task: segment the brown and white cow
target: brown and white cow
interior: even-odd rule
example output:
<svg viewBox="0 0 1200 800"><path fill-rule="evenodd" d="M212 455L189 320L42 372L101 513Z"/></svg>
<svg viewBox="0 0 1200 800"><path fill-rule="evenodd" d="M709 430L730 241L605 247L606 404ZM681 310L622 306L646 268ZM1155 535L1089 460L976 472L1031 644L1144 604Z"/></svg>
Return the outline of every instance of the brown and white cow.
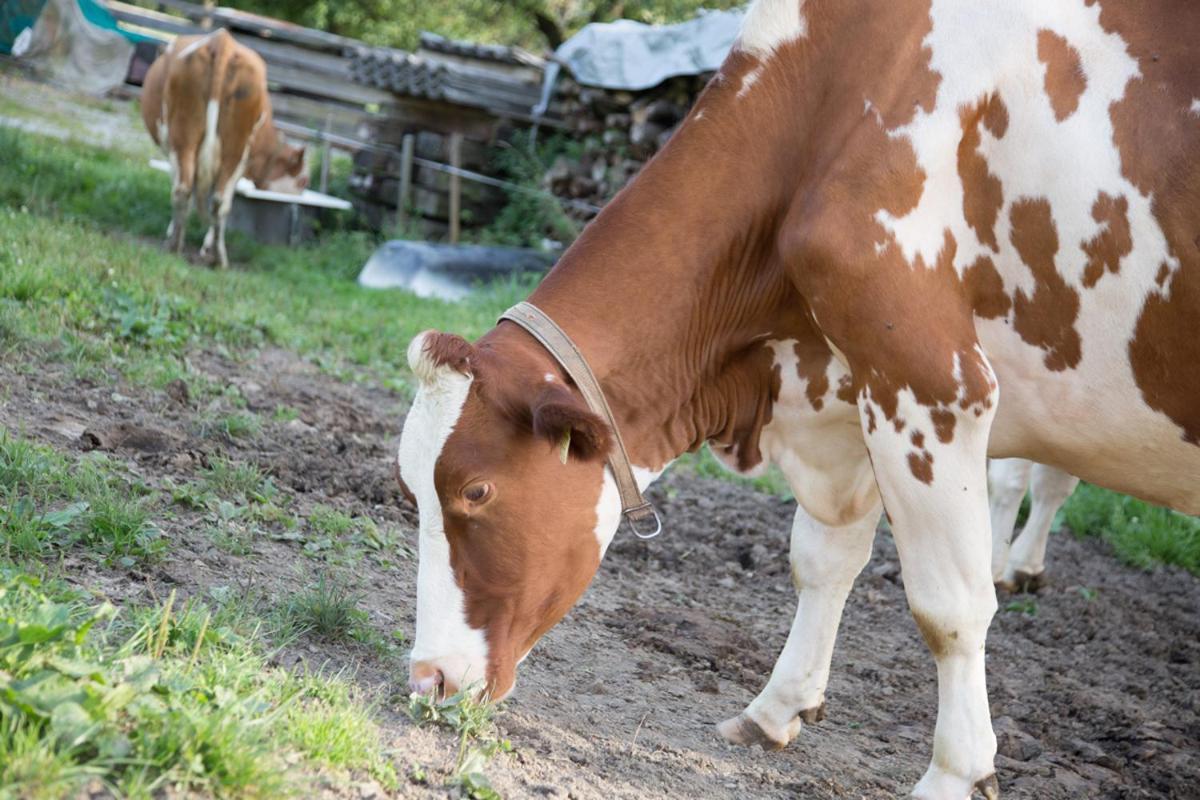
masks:
<svg viewBox="0 0 1200 800"><path fill-rule="evenodd" d="M1200 8L1188 0L979 0L759 0L749 11L739 41L675 137L586 230L529 298L571 336L599 379L643 485L680 454L708 443L729 465L744 473L779 464L798 499L790 555L799 608L783 651L761 695L718 730L730 741L784 746L807 720L819 719L843 603L868 555L882 505L891 518L910 608L936 662L940 690L931 764L913 792L924 799L998 795L985 673L984 640L994 610L986 457L1024 457L1188 513L1200 512L1200 138ZM520 327L506 320L475 342L430 331L413 340L407 356L420 385L400 442L398 468L420 511L417 625L409 682L417 692L483 682L494 699L513 690L516 666L583 593L618 526L621 505L605 456L613 436L547 351ZM560 464L559 443L569 429L571 458Z"/></svg>
<svg viewBox="0 0 1200 800"><path fill-rule="evenodd" d="M1050 530L1056 514L1077 487L1079 479L1059 469L1017 458L991 460L988 468L991 526L993 536L992 577L997 587L1006 591L1037 591L1045 582L1045 557ZM1029 515L1018 537L1014 530L1021 504L1028 490L1031 501Z"/></svg>
<svg viewBox="0 0 1200 800"><path fill-rule="evenodd" d="M200 256L223 267L229 266L223 236L236 185L244 173L260 189L292 194L301 193L309 182L305 148L289 145L274 125L266 81L266 67L260 55L237 42L222 28L203 37L178 37L147 72L142 93L142 117L151 136L167 155L171 164L173 217L167 232L168 247L182 253L187 216L193 199L197 210L210 224Z"/></svg>

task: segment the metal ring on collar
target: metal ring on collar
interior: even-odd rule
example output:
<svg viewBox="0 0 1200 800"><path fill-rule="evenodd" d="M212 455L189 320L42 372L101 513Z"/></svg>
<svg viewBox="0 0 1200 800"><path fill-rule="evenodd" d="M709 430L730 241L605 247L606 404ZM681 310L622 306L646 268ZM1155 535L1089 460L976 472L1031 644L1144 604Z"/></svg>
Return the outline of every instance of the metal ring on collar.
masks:
<svg viewBox="0 0 1200 800"><path fill-rule="evenodd" d="M626 521L629 528L637 538L645 540L655 538L662 532L662 522L656 510L650 507L648 512L653 516L655 524L655 529L650 533L646 534L639 531L635 523L633 516L628 514L625 515Z"/></svg>

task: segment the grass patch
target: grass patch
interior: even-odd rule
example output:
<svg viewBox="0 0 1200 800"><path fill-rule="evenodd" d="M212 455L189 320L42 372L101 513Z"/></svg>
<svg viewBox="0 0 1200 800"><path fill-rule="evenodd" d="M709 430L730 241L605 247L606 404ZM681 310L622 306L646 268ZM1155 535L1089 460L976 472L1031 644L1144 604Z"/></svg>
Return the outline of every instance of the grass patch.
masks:
<svg viewBox="0 0 1200 800"><path fill-rule="evenodd" d="M1162 564L1179 566L1195 574L1200 574L1200 518L1189 516L1082 482L1060 512L1060 520L1078 535L1095 535L1110 543L1119 559L1128 564L1145 569Z"/></svg>
<svg viewBox="0 0 1200 800"><path fill-rule="evenodd" d="M244 239L230 238L231 256L239 269L218 273L163 252L158 243L170 217L168 178L126 156L103 149L0 127L0 230L0 301L5 311L5 340L59 344L62 358L65 337L89 343L87 360L160 386L170 379L171 364L196 346L237 349L273 344L311 356L317 364L339 376L367 376L406 391L410 378L405 355L406 343L419 331L436 327L475 337L492 328L500 311L525 296L533 285L528 279L494 283L461 303L418 298L406 292L365 290L352 281L378 241L361 233L333 232L311 246L294 248L260 246ZM142 367L149 358L157 361L150 370Z"/></svg>
<svg viewBox="0 0 1200 800"><path fill-rule="evenodd" d="M173 596L161 607L137 610L122 622L110 605L91 606L58 594L37 579L8 573L0 581L0 785L19 798L73 797L88 782L97 778L117 796L148 797L171 793L226 797L310 796L307 779L289 767L291 753L299 753L313 764L366 771L390 789L398 785L395 773L383 750L369 707L340 679L295 675L268 667L256 631L238 630L239 614L193 602L177 608Z"/></svg>
<svg viewBox="0 0 1200 800"><path fill-rule="evenodd" d="M358 607L362 598L343 581L323 573L315 583L289 597L278 609L279 629L291 635L309 634L327 640L351 638L367 624L367 613Z"/></svg>
<svg viewBox="0 0 1200 800"><path fill-rule="evenodd" d="M756 491L790 499L792 494L785 478L778 468L772 465L763 476L748 478L738 475L720 463L707 446L695 452L685 453L672 464L671 469L680 471L684 474L699 477L721 480L754 489Z"/></svg>
<svg viewBox="0 0 1200 800"><path fill-rule="evenodd" d="M150 517L150 510L155 498L115 475L107 459L97 454L71 463L51 449L37 445L0 429L0 524L5 558L46 558L53 550L79 545L102 556L107 561L128 566L160 557L167 543Z"/></svg>

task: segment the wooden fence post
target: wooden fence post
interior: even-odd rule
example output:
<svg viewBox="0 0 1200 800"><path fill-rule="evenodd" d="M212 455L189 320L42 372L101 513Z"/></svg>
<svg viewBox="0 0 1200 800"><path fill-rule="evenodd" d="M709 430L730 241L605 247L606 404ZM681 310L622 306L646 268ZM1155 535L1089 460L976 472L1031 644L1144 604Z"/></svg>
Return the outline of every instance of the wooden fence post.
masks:
<svg viewBox="0 0 1200 800"><path fill-rule="evenodd" d="M450 165L453 169L450 176L449 193L449 240L451 244L457 244L460 236L461 188L461 177L459 171L461 167L461 155L463 136L460 132L455 132L450 135L449 144Z"/></svg>
<svg viewBox="0 0 1200 800"><path fill-rule="evenodd" d="M203 0L204 15L199 22L200 27L205 30L212 29L212 15L216 7L216 0Z"/></svg>
<svg viewBox="0 0 1200 800"><path fill-rule="evenodd" d="M397 203L397 222L401 225L407 221L408 212L412 199L412 175L415 140L415 135L410 133L402 136L400 174Z"/></svg>
<svg viewBox="0 0 1200 800"><path fill-rule="evenodd" d="M329 136L331 129L331 118L327 114L321 138L321 144L322 150L319 182L320 192L324 194L328 192L328 188L331 157L331 148L329 140Z"/></svg>

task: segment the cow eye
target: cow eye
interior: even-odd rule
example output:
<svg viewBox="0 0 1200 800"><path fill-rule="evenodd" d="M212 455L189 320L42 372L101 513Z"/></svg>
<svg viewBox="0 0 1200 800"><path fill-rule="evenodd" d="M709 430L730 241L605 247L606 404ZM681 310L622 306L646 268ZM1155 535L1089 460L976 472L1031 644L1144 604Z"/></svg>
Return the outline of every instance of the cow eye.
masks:
<svg viewBox="0 0 1200 800"><path fill-rule="evenodd" d="M475 504L481 504L490 498L493 492L491 484L487 482L478 482L467 486L462 493L464 498L469 502Z"/></svg>

